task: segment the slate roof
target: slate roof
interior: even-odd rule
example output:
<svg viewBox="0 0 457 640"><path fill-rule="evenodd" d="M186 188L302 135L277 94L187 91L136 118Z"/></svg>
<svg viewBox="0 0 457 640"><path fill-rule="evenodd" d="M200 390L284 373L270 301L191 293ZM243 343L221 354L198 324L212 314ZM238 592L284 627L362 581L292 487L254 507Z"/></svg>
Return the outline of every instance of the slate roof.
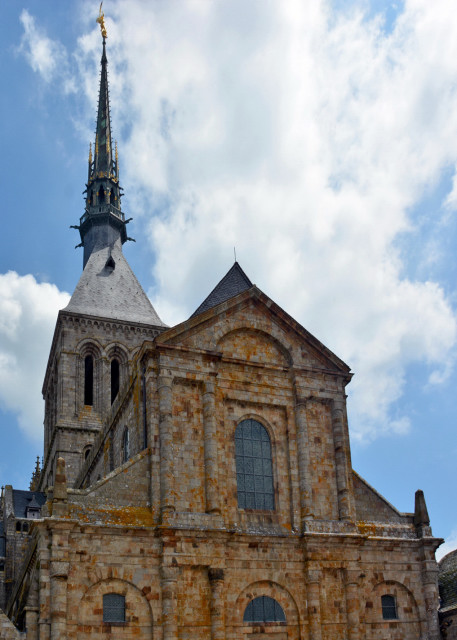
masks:
<svg viewBox="0 0 457 640"><path fill-rule="evenodd" d="M438 580L441 603L441 610L457 606L457 550L454 550L443 557L439 563L439 573Z"/></svg>
<svg viewBox="0 0 457 640"><path fill-rule="evenodd" d="M129 265L122 252L120 240L111 247L94 248L89 258L69 303L64 311L86 314L110 319L144 323L159 326L165 326L156 312Z"/></svg>
<svg viewBox="0 0 457 640"><path fill-rule="evenodd" d="M231 268L192 315L193 317L216 306L221 303L251 288L253 285L236 260Z"/></svg>
<svg viewBox="0 0 457 640"><path fill-rule="evenodd" d="M46 501L46 497L44 493L40 492L35 492L23 490L13 490L13 497L14 515L18 518L26 518L27 514L27 507L32 506L37 506L41 507Z"/></svg>

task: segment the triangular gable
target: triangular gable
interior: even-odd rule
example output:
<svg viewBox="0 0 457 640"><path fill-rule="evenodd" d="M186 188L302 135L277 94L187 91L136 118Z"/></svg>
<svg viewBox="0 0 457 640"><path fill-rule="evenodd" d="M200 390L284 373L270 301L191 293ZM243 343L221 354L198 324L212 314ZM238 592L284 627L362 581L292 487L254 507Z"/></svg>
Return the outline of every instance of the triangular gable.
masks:
<svg viewBox="0 0 457 640"><path fill-rule="evenodd" d="M283 344L290 353L291 334L295 336L294 342L300 345L301 351L300 357L293 357L294 364L306 366L305 361L324 370L339 372L350 378L350 368L346 364L271 299L254 285L249 289L207 310L192 316L188 320L165 331L155 339L157 345L181 346L206 350L217 350L219 340L235 328L258 331L270 335L272 339ZM246 312L249 305L256 308L258 314L252 326L246 318ZM267 322L258 321L262 313ZM206 332L206 338L202 337Z"/></svg>
<svg viewBox="0 0 457 640"><path fill-rule="evenodd" d="M192 315L193 317L247 290L253 286L251 282L236 260L234 264L231 268Z"/></svg>

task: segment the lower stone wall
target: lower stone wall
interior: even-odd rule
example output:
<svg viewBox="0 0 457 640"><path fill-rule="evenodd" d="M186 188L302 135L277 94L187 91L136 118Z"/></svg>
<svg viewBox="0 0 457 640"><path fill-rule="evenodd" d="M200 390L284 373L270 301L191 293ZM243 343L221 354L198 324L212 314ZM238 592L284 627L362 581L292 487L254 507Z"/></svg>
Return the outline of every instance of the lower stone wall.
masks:
<svg viewBox="0 0 457 640"><path fill-rule="evenodd" d="M49 596L40 595L42 621L52 626L58 621L67 640L122 638L180 640L237 640L257 638L283 640L359 638L365 640L437 640L424 598L424 558L433 552L420 540L371 540L358 536L309 535L305 536L246 535L213 530L190 531L169 528L87 525L75 521L47 519L42 528L59 527L52 535L53 545L41 544L43 556L39 561L40 585L49 585ZM284 612L285 621L254 623L244 621L246 608L253 599L261 596L274 599ZM125 622L109 623L103 621L103 596L112 593L125 597ZM397 602L398 619L383 619L381 595L391 594Z"/></svg>

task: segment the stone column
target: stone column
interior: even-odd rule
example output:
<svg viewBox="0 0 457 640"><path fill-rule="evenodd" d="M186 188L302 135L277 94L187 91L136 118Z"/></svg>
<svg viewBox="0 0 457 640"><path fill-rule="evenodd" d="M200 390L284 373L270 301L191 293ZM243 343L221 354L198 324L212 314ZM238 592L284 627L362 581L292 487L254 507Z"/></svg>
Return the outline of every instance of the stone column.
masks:
<svg viewBox="0 0 457 640"><path fill-rule="evenodd" d="M351 499L349 481L348 456L347 457L349 444L346 441L345 435L344 412L344 398L340 397L332 400L332 420L334 444L335 455L336 477L338 496L339 517L343 520L355 519L351 507Z"/></svg>
<svg viewBox="0 0 457 640"><path fill-rule="evenodd" d="M360 640L360 623L359 608L360 596L358 590L358 571L351 570L346 573L346 598L347 620L348 640Z"/></svg>
<svg viewBox="0 0 457 640"><path fill-rule="evenodd" d="M218 466L217 443L216 411L215 406L215 381L205 381L203 389L203 416L204 438L205 485L206 503L206 512L211 513L220 513L220 507L218 485Z"/></svg>
<svg viewBox="0 0 457 640"><path fill-rule="evenodd" d="M161 571L162 610L162 620L163 640L178 640L178 625L177 602L177 583L179 568L162 566Z"/></svg>
<svg viewBox="0 0 457 640"><path fill-rule="evenodd" d="M210 612L211 618L211 640L225 640L225 622L224 599L224 570L222 569L208 568L208 574L211 590Z"/></svg>
<svg viewBox="0 0 457 640"><path fill-rule="evenodd" d="M160 463L160 505L162 521L166 520L166 516L175 511L174 496L174 477L173 479L174 465L173 436L172 409L172 376L161 372L158 378L159 418Z"/></svg>
<svg viewBox="0 0 457 640"><path fill-rule="evenodd" d="M66 636L67 604L67 589L68 567L68 562L52 560L50 568L50 606L51 628L51 640L64 640Z"/></svg>
<svg viewBox="0 0 457 640"><path fill-rule="evenodd" d="M310 466L309 449L308 427L306 411L306 399L297 399L295 409L297 437L298 466L299 476L299 490L300 500L301 522L302 530L304 526L305 521L313 517L312 495Z"/></svg>
<svg viewBox="0 0 457 640"><path fill-rule="evenodd" d="M307 571L307 596L308 610L309 632L309 640L322 640L321 618L320 601L320 586L321 572L315 569Z"/></svg>
<svg viewBox="0 0 457 640"><path fill-rule="evenodd" d="M424 592L427 628L427 640L437 640L441 637L439 628L438 609L439 602L437 580L438 568L434 569L427 569L423 572L422 576Z"/></svg>
<svg viewBox="0 0 457 640"><path fill-rule="evenodd" d="M27 640L38 640L38 616L39 610L37 606L28 606L24 608L25 614L25 626L27 634Z"/></svg>
<svg viewBox="0 0 457 640"><path fill-rule="evenodd" d="M38 542L39 577L38 606L39 606L38 633L40 640L50 640L50 578L49 574L50 564L50 536L45 533L44 529L40 528L40 532Z"/></svg>

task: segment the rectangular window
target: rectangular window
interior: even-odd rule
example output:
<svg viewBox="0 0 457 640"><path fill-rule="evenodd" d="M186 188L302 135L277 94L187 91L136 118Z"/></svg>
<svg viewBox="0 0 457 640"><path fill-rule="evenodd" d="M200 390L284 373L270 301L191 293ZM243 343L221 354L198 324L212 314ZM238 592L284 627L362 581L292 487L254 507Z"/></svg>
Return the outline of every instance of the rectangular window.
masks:
<svg viewBox="0 0 457 640"><path fill-rule="evenodd" d="M391 595L384 595L381 597L382 611L383 619L387 620L391 620L398 619L396 601L395 597Z"/></svg>
<svg viewBox="0 0 457 640"><path fill-rule="evenodd" d="M125 622L125 597L119 594L111 593L103 595L103 622L112 623L120 623Z"/></svg>

